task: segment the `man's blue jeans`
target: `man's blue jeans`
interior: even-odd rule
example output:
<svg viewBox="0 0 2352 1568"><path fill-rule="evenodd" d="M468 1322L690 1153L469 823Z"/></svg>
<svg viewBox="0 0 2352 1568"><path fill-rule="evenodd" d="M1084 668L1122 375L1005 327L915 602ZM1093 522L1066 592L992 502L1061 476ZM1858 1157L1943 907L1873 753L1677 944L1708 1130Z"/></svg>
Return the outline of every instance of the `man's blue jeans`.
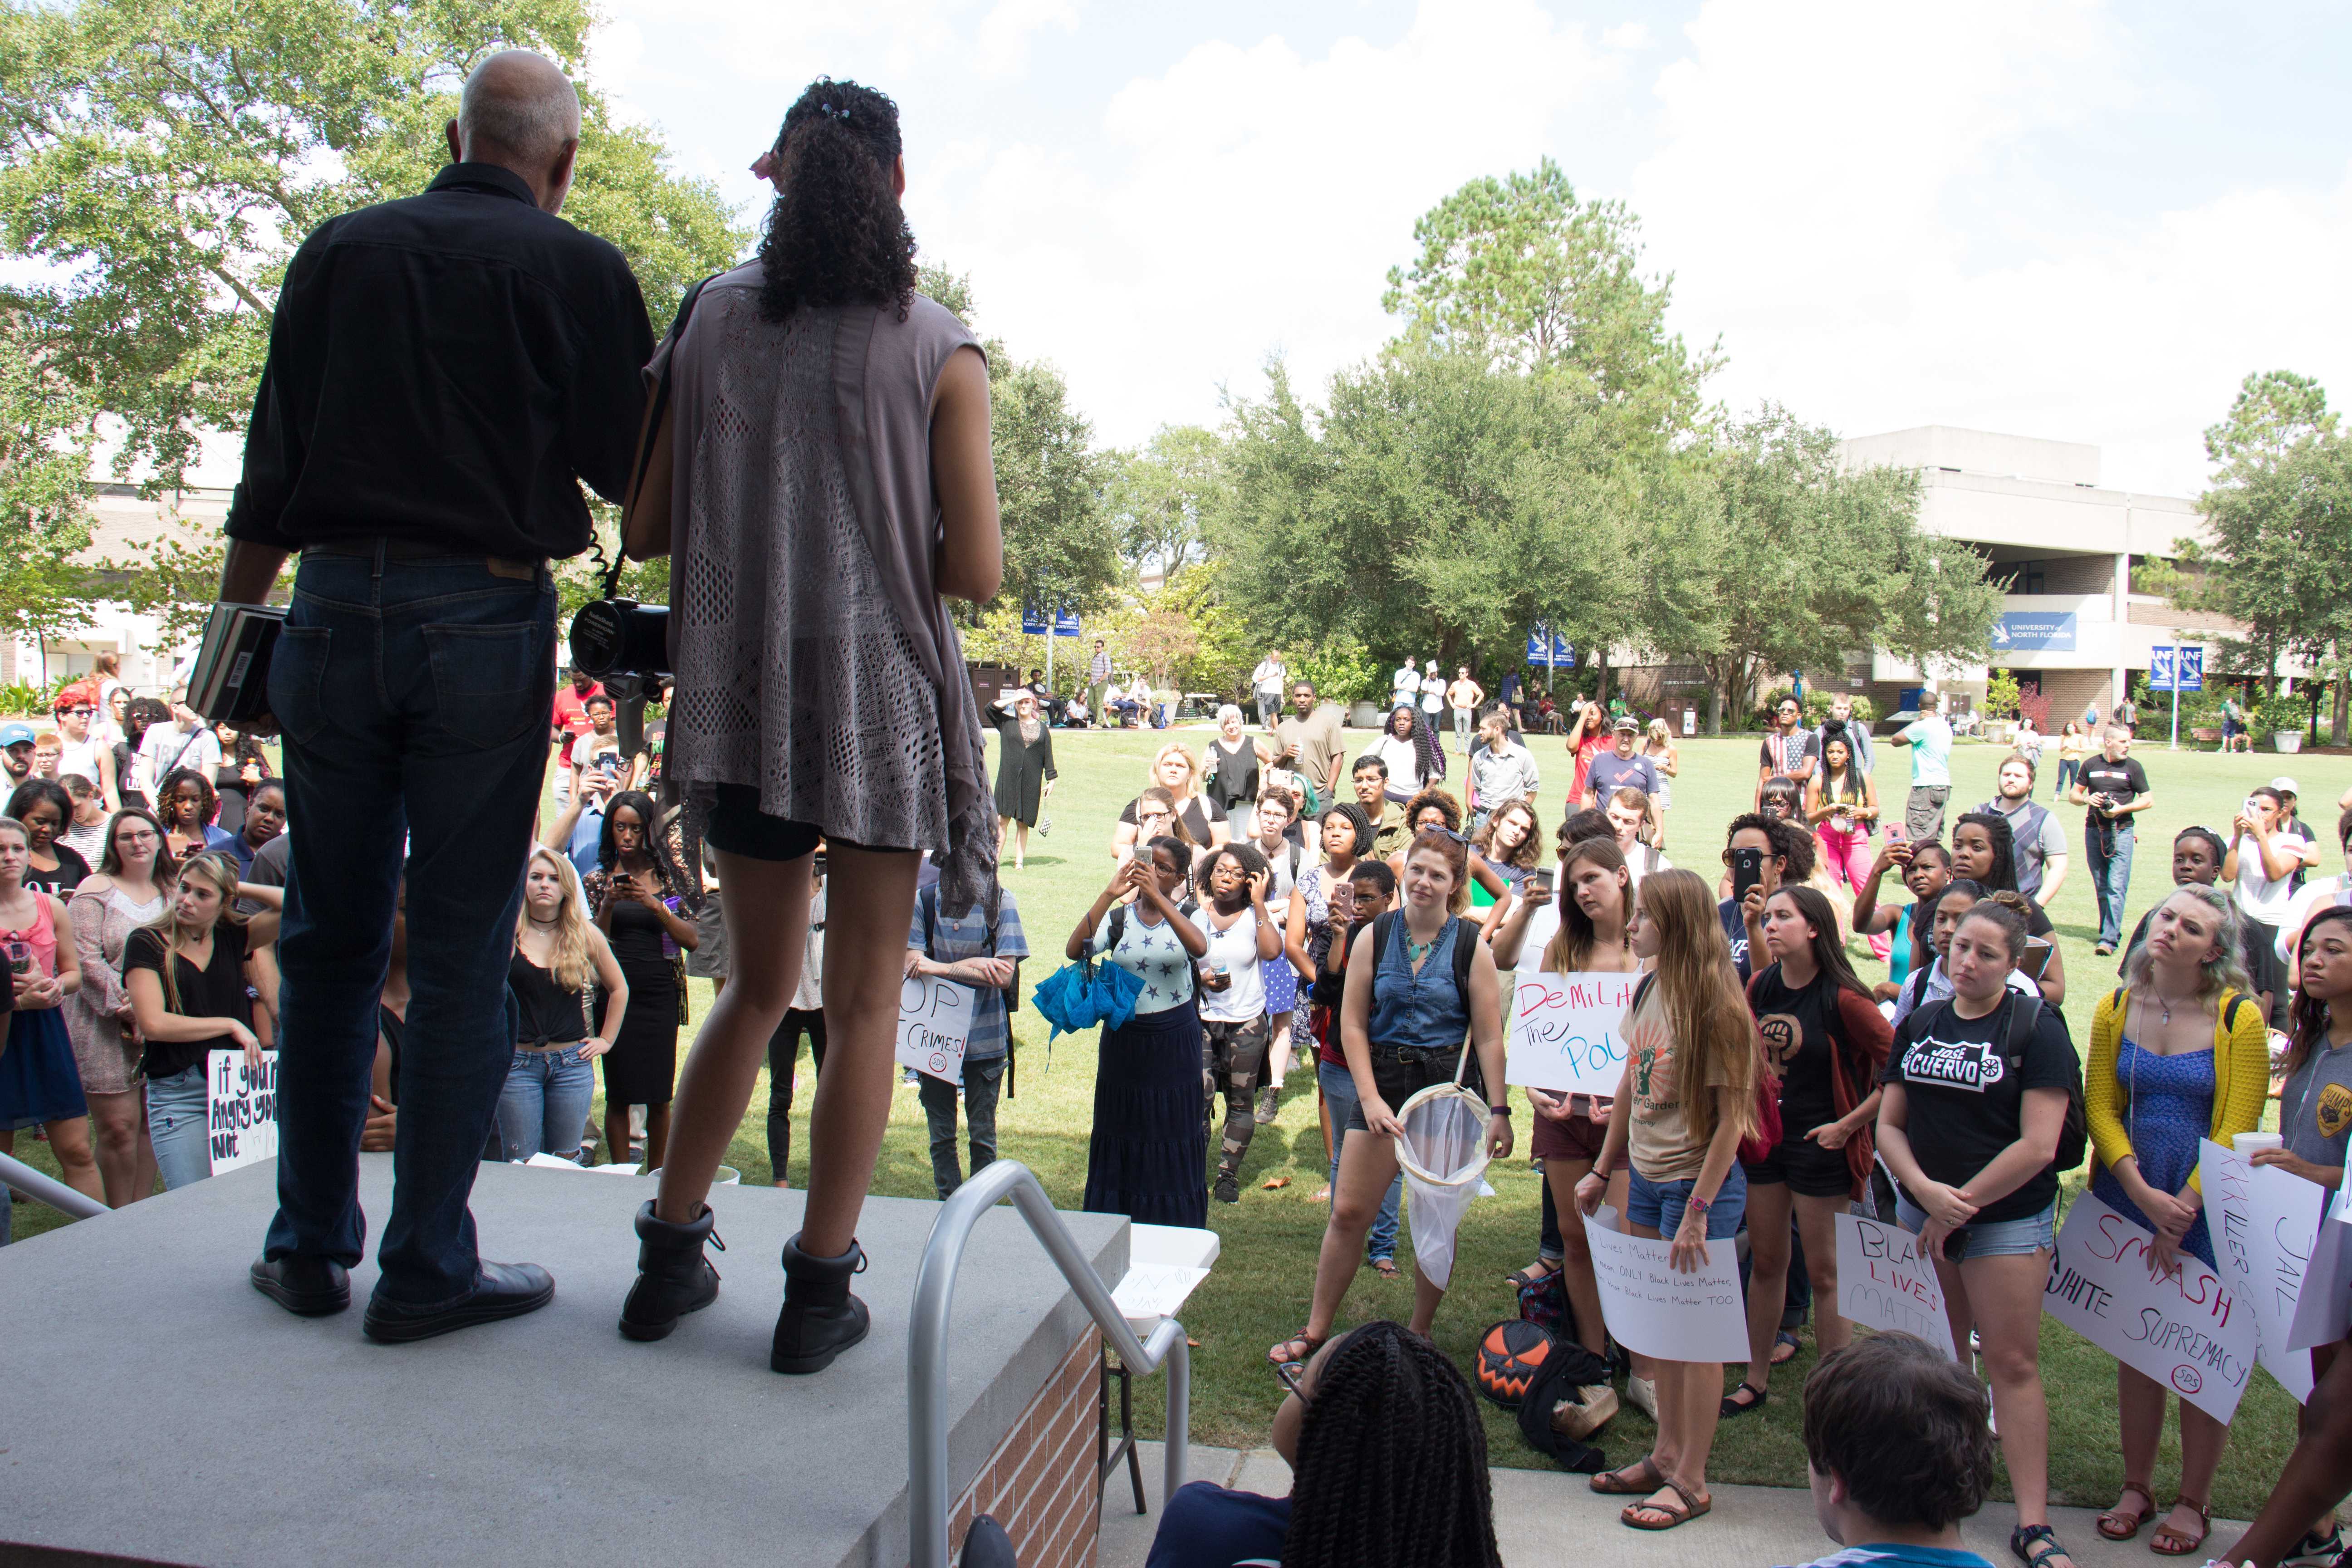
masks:
<svg viewBox="0 0 2352 1568"><path fill-rule="evenodd" d="M574 1044L553 1049L514 1049L495 1113L502 1154L506 1161L528 1161L534 1153L544 1152L577 1159L595 1088L593 1063L581 1055L582 1047Z"/></svg>
<svg viewBox="0 0 2352 1568"><path fill-rule="evenodd" d="M2130 879L2136 836L2128 817L2118 823L2111 834L2086 833L2085 852L2099 909L2099 943L2111 948L2120 946L2124 932L2124 914Z"/></svg>
<svg viewBox="0 0 2352 1568"><path fill-rule="evenodd" d="M520 1026L505 984L546 749L554 675L554 589L548 573L494 564L480 556L390 561L313 552L304 554L268 680L271 709L282 731L292 841L281 941L278 1210L268 1231L266 1255L320 1257L352 1267L362 1258L365 1226L357 1197L357 1159L404 858L407 973L412 991L399 1068L394 1200L378 1250L380 1295L425 1308L454 1302L474 1288L478 1253L467 1199L509 1069Z"/></svg>

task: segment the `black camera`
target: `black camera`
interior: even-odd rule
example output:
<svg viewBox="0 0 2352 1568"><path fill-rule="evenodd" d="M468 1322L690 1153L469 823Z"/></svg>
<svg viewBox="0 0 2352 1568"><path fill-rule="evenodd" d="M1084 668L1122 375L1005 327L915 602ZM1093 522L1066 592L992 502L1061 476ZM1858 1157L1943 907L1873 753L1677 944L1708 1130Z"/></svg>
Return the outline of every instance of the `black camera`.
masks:
<svg viewBox="0 0 2352 1568"><path fill-rule="evenodd" d="M642 605L627 598L604 597L584 604L575 614L568 635L572 667L598 679L633 675L655 679L668 673L667 606Z"/></svg>

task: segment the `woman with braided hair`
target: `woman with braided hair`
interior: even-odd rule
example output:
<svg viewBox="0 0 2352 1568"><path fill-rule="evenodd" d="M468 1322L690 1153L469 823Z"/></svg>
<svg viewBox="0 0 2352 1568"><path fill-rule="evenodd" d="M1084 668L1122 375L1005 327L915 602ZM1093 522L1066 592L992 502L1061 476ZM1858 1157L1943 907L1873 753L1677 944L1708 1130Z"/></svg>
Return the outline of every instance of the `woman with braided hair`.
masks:
<svg viewBox="0 0 2352 1568"><path fill-rule="evenodd" d="M1457 1369L1428 1340L1391 1321L1377 1321L1335 1339L1306 1362L1276 1364L1286 1393L1272 1423L1271 1444L1292 1468L1290 1495L1275 1499L1202 1482L1188 1484L1169 1500L1146 1568L1230 1568L1238 1563L1278 1563L1301 1568L1498 1568L1485 1436L1471 1388Z"/></svg>

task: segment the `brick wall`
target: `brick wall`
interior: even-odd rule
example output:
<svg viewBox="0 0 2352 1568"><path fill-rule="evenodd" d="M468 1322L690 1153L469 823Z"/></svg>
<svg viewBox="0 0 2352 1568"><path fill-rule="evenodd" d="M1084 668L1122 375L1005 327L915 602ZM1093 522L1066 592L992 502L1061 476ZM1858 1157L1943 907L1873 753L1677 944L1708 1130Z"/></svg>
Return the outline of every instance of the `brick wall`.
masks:
<svg viewBox="0 0 2352 1568"><path fill-rule="evenodd" d="M1020 1568L1093 1568L1098 1521L1098 1486L1096 1468L1101 1346L1098 1331L1089 1324L951 1510L949 1537L960 1556L970 1521L982 1512L993 1516L1011 1534Z"/></svg>

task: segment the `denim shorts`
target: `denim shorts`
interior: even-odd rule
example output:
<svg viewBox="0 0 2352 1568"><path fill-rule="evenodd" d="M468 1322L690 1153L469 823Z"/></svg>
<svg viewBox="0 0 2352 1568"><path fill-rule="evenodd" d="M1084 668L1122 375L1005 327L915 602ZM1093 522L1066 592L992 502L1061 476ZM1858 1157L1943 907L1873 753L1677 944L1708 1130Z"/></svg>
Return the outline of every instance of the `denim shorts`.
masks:
<svg viewBox="0 0 2352 1568"><path fill-rule="evenodd" d="M2054 1248L2056 1233L2055 1216L2057 1205L2054 1202L2038 1214L2016 1219L1975 1223L1955 1230L1946 1243L1945 1256L1954 1261L1995 1257L2023 1256ZM1897 1190L1896 1212L1899 1225L1915 1235L1924 1230L1929 1216Z"/></svg>
<svg viewBox="0 0 2352 1568"><path fill-rule="evenodd" d="M1628 1224L1654 1228L1663 1237L1670 1238L1677 1232L1696 1187L1696 1179L1654 1183L1629 1167L1629 1185L1625 1218ZM1735 1236L1743 1222L1748 1179L1735 1161L1707 1210L1706 1238L1726 1239Z"/></svg>

